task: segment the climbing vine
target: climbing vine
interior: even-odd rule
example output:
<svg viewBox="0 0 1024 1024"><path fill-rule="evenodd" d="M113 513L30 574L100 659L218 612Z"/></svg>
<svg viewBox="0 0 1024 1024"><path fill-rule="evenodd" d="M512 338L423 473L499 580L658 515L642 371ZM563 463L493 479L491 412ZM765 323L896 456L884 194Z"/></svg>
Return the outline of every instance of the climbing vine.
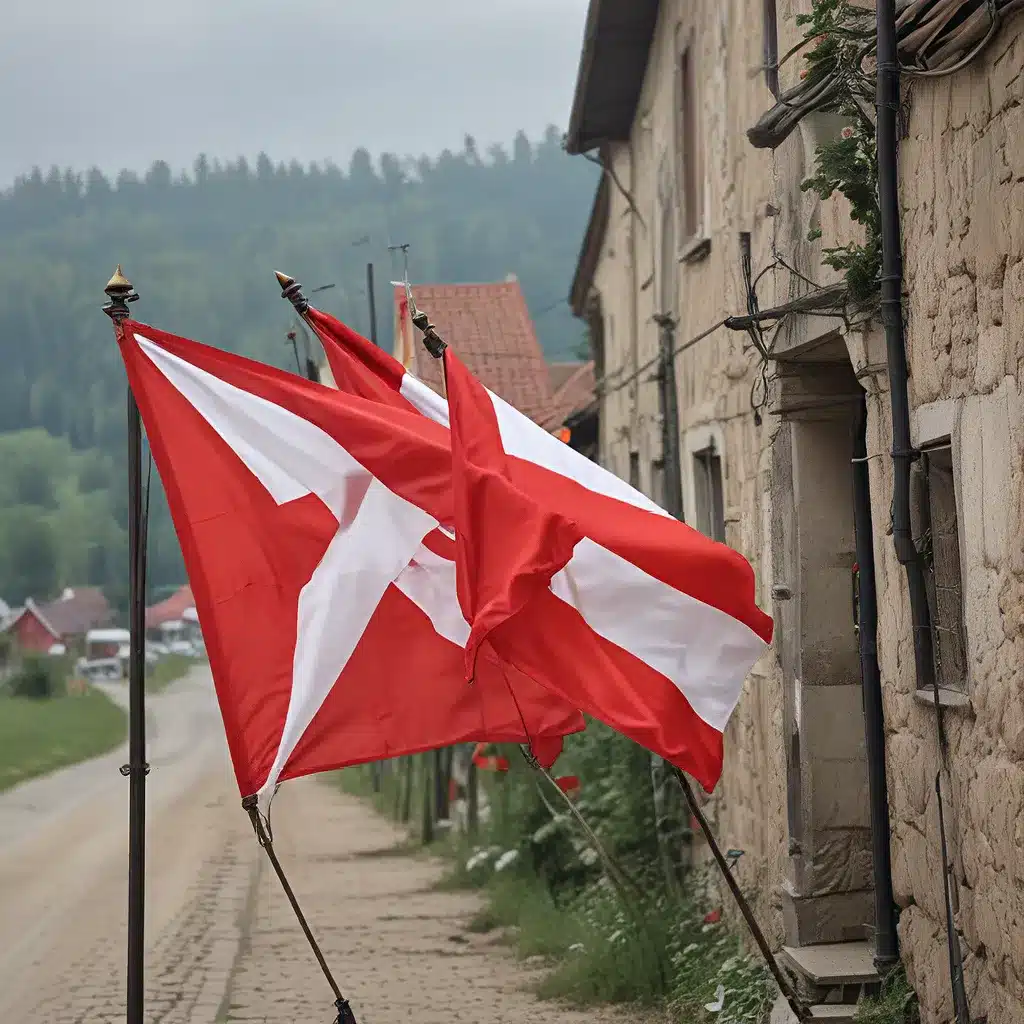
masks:
<svg viewBox="0 0 1024 1024"><path fill-rule="evenodd" d="M854 6L847 0L815 0L811 12L797 17L797 23L804 28L805 66L799 75L806 87L820 94L821 102L815 109L838 113L849 120L838 138L816 148L814 173L800 184L803 191L812 191L825 201L837 192L849 200L851 219L865 229L863 241L823 249L823 263L845 274L850 299L865 302L877 291L881 260L881 230L877 183L875 126L872 114L873 78L863 71L863 61L874 49L873 13ZM821 236L820 229L812 227L807 237L813 241Z"/></svg>

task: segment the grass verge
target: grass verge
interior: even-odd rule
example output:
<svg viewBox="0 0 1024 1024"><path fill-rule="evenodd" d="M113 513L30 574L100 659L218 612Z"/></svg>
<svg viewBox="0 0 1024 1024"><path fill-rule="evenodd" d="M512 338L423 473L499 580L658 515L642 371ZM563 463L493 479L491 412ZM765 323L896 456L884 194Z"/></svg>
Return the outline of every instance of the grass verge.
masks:
<svg viewBox="0 0 1024 1024"><path fill-rule="evenodd" d="M27 780L105 753L119 745L126 736L126 715L99 691L90 688L81 694L39 700L15 697L0 697L0 792Z"/></svg>
<svg viewBox="0 0 1024 1024"><path fill-rule="evenodd" d="M541 998L562 1000L580 1008L613 1002L664 1009L672 1020L692 1024L764 1024L776 992L762 963L746 954L737 938L720 923L707 924L693 906L675 904L658 897L624 906L618 894L602 880L563 903L558 903L540 878L527 869L491 873L482 886L487 902L470 923L470 931L487 932L503 928L510 944L521 958L541 956L549 969L535 987ZM442 882L445 887L468 885L481 876L482 854L464 864L455 863Z"/></svg>
<svg viewBox="0 0 1024 1024"><path fill-rule="evenodd" d="M146 688L148 693L159 693L172 683L185 675L191 668L197 664L197 660L178 654L170 654L161 658L155 665L147 666L146 675Z"/></svg>

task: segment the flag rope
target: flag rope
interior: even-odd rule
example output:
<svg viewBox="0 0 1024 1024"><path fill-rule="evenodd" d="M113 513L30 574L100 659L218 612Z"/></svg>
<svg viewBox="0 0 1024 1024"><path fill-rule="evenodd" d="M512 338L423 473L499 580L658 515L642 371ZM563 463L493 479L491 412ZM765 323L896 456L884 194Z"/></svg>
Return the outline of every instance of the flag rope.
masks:
<svg viewBox="0 0 1024 1024"><path fill-rule="evenodd" d="M304 934L335 997L335 1006L338 1012L335 1024L358 1024L348 1001L344 998L302 911L294 892L287 878L274 849L272 835L265 826L259 811L256 796L250 796L243 799L242 805L248 814L259 844L265 851Z"/></svg>

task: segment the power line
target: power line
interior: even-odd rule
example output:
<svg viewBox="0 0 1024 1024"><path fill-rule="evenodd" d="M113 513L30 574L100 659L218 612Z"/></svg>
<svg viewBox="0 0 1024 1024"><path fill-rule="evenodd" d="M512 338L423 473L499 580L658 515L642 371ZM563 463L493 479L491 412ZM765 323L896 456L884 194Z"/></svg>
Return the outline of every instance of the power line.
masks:
<svg viewBox="0 0 1024 1024"><path fill-rule="evenodd" d="M652 367L656 365L661 357L658 355L649 360L638 368L629 376L611 386L606 383L623 371L621 368L607 375L598 381L595 389L598 393L607 394L620 390L627 386ZM674 347L671 352L671 357L674 358L706 338L725 325L728 317L722 319L701 333Z"/></svg>

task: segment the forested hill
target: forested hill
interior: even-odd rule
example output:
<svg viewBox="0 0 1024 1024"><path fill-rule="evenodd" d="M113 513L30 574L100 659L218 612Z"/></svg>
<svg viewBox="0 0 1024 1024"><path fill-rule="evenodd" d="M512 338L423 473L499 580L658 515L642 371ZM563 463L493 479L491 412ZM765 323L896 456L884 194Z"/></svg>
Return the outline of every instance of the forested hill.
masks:
<svg viewBox="0 0 1024 1024"><path fill-rule="evenodd" d="M133 315L162 328L283 365L288 310L273 282L272 269L284 269L310 288L333 281L338 286L322 296L322 306L366 330L365 263L375 261L382 341L389 341L391 330L388 281L394 272L387 244L409 243L411 278L431 282L483 281L518 274L546 350L553 356L568 356L581 336L564 303L593 193L594 167L561 151L558 132L552 127L538 145L519 135L510 153L498 147L481 156L470 138L463 152L413 160L384 155L375 164L365 150L357 151L349 168L274 164L266 157L219 166L199 156L191 173L177 178L159 161L141 178L125 171L113 183L98 172L32 172L0 199L0 431L39 425L81 447L110 442L121 421L120 377L107 319L98 312L103 286L115 263L120 262L142 296Z"/></svg>
<svg viewBox="0 0 1024 1024"><path fill-rule="evenodd" d="M100 311L103 287L115 264L120 262L142 296L132 314L155 326L290 368L295 361L284 339L290 316L271 272L282 268L310 288L334 282L317 303L366 332L365 264L375 262L380 341L389 345L392 331L389 280L401 272L387 245L408 243L412 281L450 282L498 280L513 272L520 279L542 343L551 358L571 357L583 335L564 303L593 195L595 167L563 154L557 129L550 128L538 143L518 134L511 147L480 152L469 137L462 152L415 159L357 151L348 167L272 163L266 156L222 164L200 156L188 174L177 174L159 160L143 176L124 171L111 181L98 171L33 171L0 197L0 474L53 451L55 475L81 462L74 453L95 453L81 494L110 493L116 519L122 519L124 414L123 375L107 318ZM110 530L97 528L90 564L66 554L56 558L97 579L65 579L60 566L30 581L24 572L37 560L22 550L17 571L10 566L19 544L6 527L12 505L34 507L9 478L0 492L0 597L21 599L28 588L94 582L115 571L94 545L110 546ZM180 573L173 545L157 536L156 577ZM37 427L67 443L64 456L40 442L9 434ZM69 483L55 478L51 485L32 482L33 494L48 494L54 516ZM65 543L61 526L53 525L55 546ZM16 517L24 530L32 517L22 509ZM90 517L97 515L98 499L89 498Z"/></svg>

